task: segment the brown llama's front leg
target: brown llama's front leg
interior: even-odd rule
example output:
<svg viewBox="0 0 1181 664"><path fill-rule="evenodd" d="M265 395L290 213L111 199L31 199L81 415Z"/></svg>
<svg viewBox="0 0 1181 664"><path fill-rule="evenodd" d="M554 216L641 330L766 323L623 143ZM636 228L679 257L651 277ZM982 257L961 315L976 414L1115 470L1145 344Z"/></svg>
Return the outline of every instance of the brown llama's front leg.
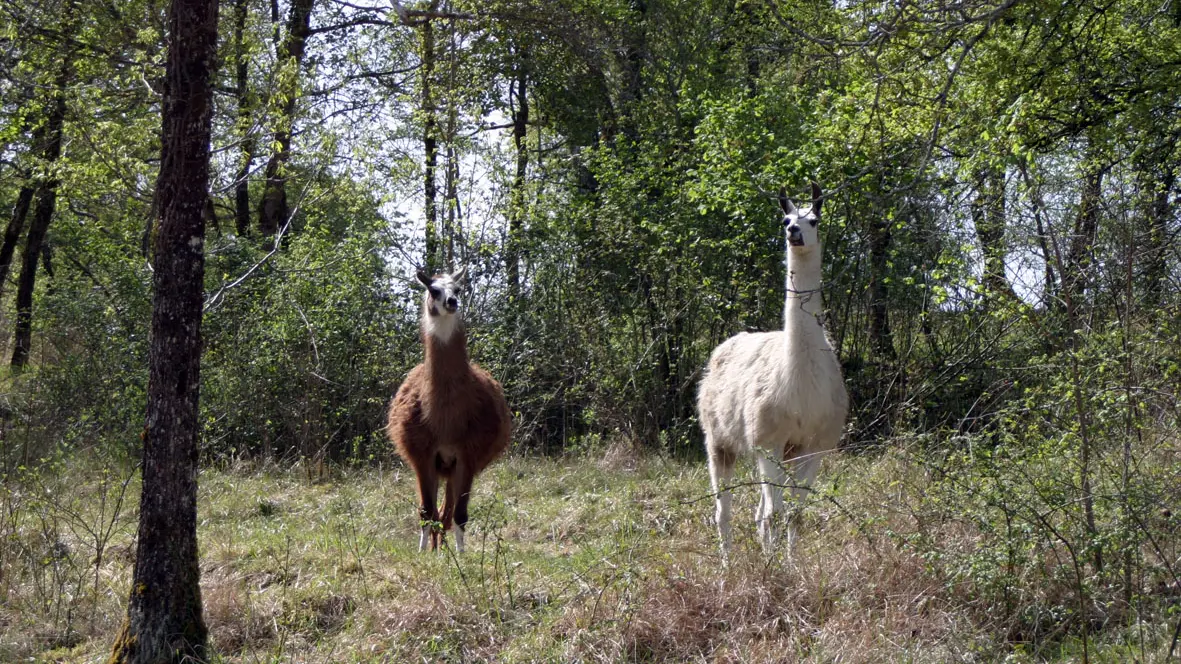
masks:
<svg viewBox="0 0 1181 664"><path fill-rule="evenodd" d="M436 550L437 544L434 534L434 524L440 520L437 506L438 488L438 476L431 468L417 470L417 476L420 499L420 507L419 514L422 525L419 548L420 552L425 551L429 540L431 544L431 549Z"/></svg>
<svg viewBox="0 0 1181 664"><path fill-rule="evenodd" d="M471 488L475 474L461 464L459 464L448 480L446 487L442 518L444 531L450 528L454 522L454 533L457 552L463 552L465 545L465 529L468 518L468 504Z"/></svg>
<svg viewBox="0 0 1181 664"><path fill-rule="evenodd" d="M475 474L469 471L461 474L454 478L453 482L449 482L449 494L451 485L456 485L454 517L456 548L461 553L464 549L464 540L466 525L468 521L468 507Z"/></svg>

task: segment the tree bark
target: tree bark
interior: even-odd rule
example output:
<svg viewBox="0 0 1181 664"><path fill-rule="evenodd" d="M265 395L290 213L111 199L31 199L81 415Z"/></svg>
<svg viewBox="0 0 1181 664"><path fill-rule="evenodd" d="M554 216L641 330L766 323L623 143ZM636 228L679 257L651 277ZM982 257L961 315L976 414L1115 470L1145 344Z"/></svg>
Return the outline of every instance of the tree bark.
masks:
<svg viewBox="0 0 1181 664"><path fill-rule="evenodd" d="M516 152L516 168L513 181L510 202L508 235L505 255L509 297L514 307L520 298L520 241L524 226L525 210L525 190L528 161L527 133L529 118L529 108L527 94L527 73L525 60L528 54L518 53L519 57L517 76L510 83L510 103L515 100L512 110L513 139Z"/></svg>
<svg viewBox="0 0 1181 664"><path fill-rule="evenodd" d="M1081 314L1082 297L1091 282L1090 276L1093 263L1093 247L1097 236L1102 190L1102 179L1108 167L1100 163L1097 158L1088 151L1087 162L1084 168L1082 190L1064 265L1059 268L1062 274L1063 296L1074 308L1076 313Z"/></svg>
<svg viewBox="0 0 1181 664"><path fill-rule="evenodd" d="M20 371L26 366L31 352L33 312L33 302L38 263L41 259L42 247L55 211L57 190L60 180L49 175L38 184L35 195L36 205L26 239L17 286L16 303L17 312L11 366L14 371ZM72 53L66 53L54 83L53 96L44 127L45 144L43 158L47 165L52 165L60 158L62 146L62 135L66 110L66 90L72 70Z"/></svg>
<svg viewBox="0 0 1181 664"><path fill-rule="evenodd" d="M163 105L162 152L157 191L159 222L154 242L153 309L150 333L148 404L143 435L142 486L135 567L126 620L113 648L110 664L204 661L208 633L202 617L196 529L197 517L198 410L204 263L204 211L208 194L212 104L211 71L216 48L218 0L173 0L169 13L169 44Z"/></svg>
<svg viewBox="0 0 1181 664"><path fill-rule="evenodd" d="M879 358L887 362L893 362L896 358L888 312L889 288L886 279L887 265L892 242L892 236L889 219L878 218L870 222L870 267L871 271L869 289L869 335L872 346Z"/></svg>
<svg viewBox="0 0 1181 664"><path fill-rule="evenodd" d="M455 244L461 211L458 193L460 169L457 145L459 118L459 110L456 102L458 69L457 55L459 51L455 21L448 21L448 41L446 52L448 61L447 104L446 126L442 138L447 147L446 152L444 195L445 215L440 238L442 256L440 263L450 270L458 269L455 254Z"/></svg>
<svg viewBox="0 0 1181 664"><path fill-rule="evenodd" d="M429 273L442 268L439 253L439 242L437 204L437 187L435 174L437 163L437 122L433 94L433 82L436 62L434 29L432 21L428 18L422 25L422 46L423 50L422 63L421 86L423 122L424 174L425 257L424 266ZM439 4L438 0L431 0L430 12L437 12Z"/></svg>
<svg viewBox="0 0 1181 664"><path fill-rule="evenodd" d="M983 283L985 300L1017 299L1005 272L1006 249L1005 244L1006 224L1005 177L1004 170L990 166L977 174L977 195L972 204L972 216L983 259Z"/></svg>
<svg viewBox="0 0 1181 664"><path fill-rule="evenodd" d="M1169 272L1168 260L1170 243L1168 225L1173 216L1171 196L1176 185L1176 172L1170 164L1162 163L1156 168L1146 168L1142 176L1142 200L1144 224L1147 234L1144 256L1143 280L1146 306L1150 310L1156 310L1165 300L1165 289Z"/></svg>
<svg viewBox="0 0 1181 664"><path fill-rule="evenodd" d="M22 257L16 295L16 305L17 313L14 334L13 353L10 363L13 371L19 372L27 365L32 346L33 300L37 270L48 229L56 207L57 180L52 180L42 184L37 193L37 204L28 233Z"/></svg>
<svg viewBox="0 0 1181 664"><path fill-rule="evenodd" d="M619 107L621 118L621 131L633 145L639 141L640 135L635 113L644 97L643 75L644 63L648 56L647 31L647 13L649 8L646 0L631 0L629 7L635 18L632 28L624 37L625 41L621 65L623 85Z"/></svg>
<svg viewBox="0 0 1181 664"><path fill-rule="evenodd" d="M263 198L260 206L259 225L262 234L273 237L288 220L291 211L287 200L285 168L290 158L290 147L298 89L299 74L306 50L307 39L310 33L310 23L314 0L292 0L286 37L279 50L277 61L277 71L279 75L280 113L273 139L276 147L266 166ZM282 71L289 66L290 72Z"/></svg>
<svg viewBox="0 0 1181 664"><path fill-rule="evenodd" d="M6 228L2 245L0 245L0 294L2 294L5 287L15 250L22 234L35 193L35 189L30 183L20 189L9 223Z"/></svg>
<svg viewBox="0 0 1181 664"><path fill-rule="evenodd" d="M241 154L239 158L239 168L235 175L235 226L238 236L243 237L250 235L250 223L249 176L255 155L256 141L252 128L252 118L253 108L252 97L249 91L248 66L245 44L245 26L248 15L246 0L235 0L234 9L234 38L238 125L242 137Z"/></svg>
<svg viewBox="0 0 1181 664"><path fill-rule="evenodd" d="M1044 263L1042 301L1048 311L1056 300L1058 292L1057 279L1054 268L1056 260L1056 254L1051 251L1050 239L1042 214L1044 207L1038 183L1034 180L1025 164L1021 162L1018 167L1024 181L1034 219L1038 243Z"/></svg>

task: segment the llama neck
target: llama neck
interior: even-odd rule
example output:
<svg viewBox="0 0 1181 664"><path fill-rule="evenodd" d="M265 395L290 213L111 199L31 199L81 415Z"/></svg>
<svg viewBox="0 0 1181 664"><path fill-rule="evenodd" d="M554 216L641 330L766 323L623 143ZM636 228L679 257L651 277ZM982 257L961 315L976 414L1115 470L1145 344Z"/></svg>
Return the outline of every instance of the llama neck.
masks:
<svg viewBox="0 0 1181 664"><path fill-rule="evenodd" d="M821 286L821 252L818 246L808 252L788 250L785 310L785 330L790 338L796 333L809 333L815 330L823 309Z"/></svg>
<svg viewBox="0 0 1181 664"><path fill-rule="evenodd" d="M425 362L433 378L445 379L461 375L468 370L469 364L466 343L466 332L461 321L455 316L447 317L448 325L440 325L439 317L431 317L424 315L422 326L422 336L425 349Z"/></svg>

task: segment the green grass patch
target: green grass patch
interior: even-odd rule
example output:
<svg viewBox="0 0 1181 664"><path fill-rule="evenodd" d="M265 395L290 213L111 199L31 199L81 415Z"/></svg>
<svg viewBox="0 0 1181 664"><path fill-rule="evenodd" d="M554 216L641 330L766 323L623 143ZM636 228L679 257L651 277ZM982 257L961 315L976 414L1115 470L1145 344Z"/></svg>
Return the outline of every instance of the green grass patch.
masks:
<svg viewBox="0 0 1181 664"><path fill-rule="evenodd" d="M200 474L200 539L204 606L216 662L585 661L1079 661L1084 631L1055 547L1025 546L1016 562L993 550L996 519L987 496L959 496L962 519L945 502L962 487L939 473L961 467L949 461L937 467L931 455L894 451L876 456L830 457L803 517L804 538L794 557L762 554L755 537L756 486L737 488L735 506L736 557L729 569L720 568L705 465L657 458L630 458L624 463L585 458L559 460L515 457L494 465L476 482L466 553L419 553L414 478L405 468L334 469L328 480L312 483L297 469L207 469ZM124 487L117 473L97 483L80 471L64 471L53 483L12 482L4 489L0 661L101 662L122 615L133 561L135 479L127 483L128 504L113 516L113 497ZM1091 661L1164 661L1178 607L1164 576L1162 589L1143 588L1135 607L1105 621L1103 610L1087 616L1086 647ZM100 561L88 532L109 523ZM738 481L750 481L754 468L742 465ZM1089 598L1097 607L1103 593L1088 585Z"/></svg>

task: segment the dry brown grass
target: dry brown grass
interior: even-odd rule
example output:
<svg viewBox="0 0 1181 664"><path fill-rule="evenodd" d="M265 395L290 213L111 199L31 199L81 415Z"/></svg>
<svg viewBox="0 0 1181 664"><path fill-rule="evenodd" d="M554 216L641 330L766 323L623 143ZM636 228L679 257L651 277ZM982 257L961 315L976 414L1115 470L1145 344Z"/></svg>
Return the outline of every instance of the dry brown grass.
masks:
<svg viewBox="0 0 1181 664"><path fill-rule="evenodd" d="M1000 611L995 588L965 572L988 539L970 520L938 506L927 467L899 452L872 458L833 458L822 476L822 489L805 512L805 537L794 558L764 557L754 538L755 487L737 490L735 503L737 551L730 569L720 569L703 466L640 457L606 462L510 459L490 470L474 504L468 555L419 555L411 476L397 471L348 471L329 483L308 484L300 472L207 472L202 475L201 536L205 616L218 662L392 662L415 661L592 662L642 661L745 662L1024 661L1025 652L1068 662L1077 655L1068 615L1022 635L1031 623L1019 607L1058 606L1071 599L1069 580L1052 580L1061 569L1054 546L1035 551L1037 564L1014 571L1013 611ZM61 597L75 617L68 632L38 609L28 559L2 552L4 601L0 602L0 660L99 662L123 608L130 568L130 528L112 540L99 570L98 596ZM1138 628L1150 638L1132 649L1118 630L1108 630L1106 660L1092 652L1093 661L1122 661L1127 651L1159 663L1170 625L1161 621ZM78 571L88 580L84 543L61 529ZM37 520L25 520L15 541L38 542Z"/></svg>

